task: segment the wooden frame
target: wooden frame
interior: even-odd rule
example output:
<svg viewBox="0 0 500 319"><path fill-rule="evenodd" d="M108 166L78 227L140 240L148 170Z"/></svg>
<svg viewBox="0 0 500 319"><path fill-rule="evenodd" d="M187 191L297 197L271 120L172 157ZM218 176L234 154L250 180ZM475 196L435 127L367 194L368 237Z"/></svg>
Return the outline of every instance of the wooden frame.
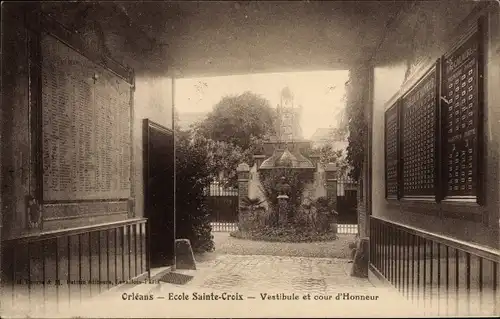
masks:
<svg viewBox="0 0 500 319"><path fill-rule="evenodd" d="M385 115L384 145L384 149L385 167L385 195L387 199L399 199L401 191L401 163L402 165L401 152L400 119L401 115L400 108L400 100L397 100L390 108L386 110ZM387 148L388 136L387 126L389 118L392 112L395 112L396 130L395 139L396 137L396 162L397 160L396 168L396 195L389 194L388 184L389 180L388 173L388 156L389 156Z"/></svg>
<svg viewBox="0 0 500 319"><path fill-rule="evenodd" d="M389 205L397 205L404 211L412 212L450 218L457 218L477 222L484 222L487 215L485 187L485 171L486 159L484 155L485 150L484 111L484 77L486 73L485 66L485 23L486 17L481 14L474 25L470 26L454 43L447 52L440 57L422 76L396 100L396 95L393 101L397 100L385 112L389 111L392 106L409 92L434 69L436 70L436 108L435 125L436 129L435 150L435 166L436 174L434 195L426 198L415 198L406 196L402 193L398 198L388 197L386 191L386 199ZM444 145L445 113L446 99L442 99L444 80L444 65L445 57L451 54L472 37L477 39L477 114L477 151L475 155L477 159L476 174L477 178L476 195L473 199L461 198L446 198L447 176L446 165L442 162L446 157L446 153L443 149ZM403 178L401 171L398 188L402 188ZM404 160L400 156L400 166L402 170ZM400 136L402 133L402 124L399 124ZM400 137L401 143L404 138ZM384 145L387 143L384 138Z"/></svg>
<svg viewBox="0 0 500 319"><path fill-rule="evenodd" d="M135 76L133 70L120 64L97 48L91 48L87 46L79 35L67 29L62 25L37 10L26 12L25 19L26 30L28 37L29 96L30 133L31 149L30 167L32 172L30 183L30 195L26 197L28 228L42 230L44 222L64 220L86 217L106 216L116 214L126 214L129 219L135 215L134 208L135 204L134 200L135 192L133 185L134 167L133 127L134 117L133 106L134 82ZM42 34L46 34L54 38L103 69L110 72L130 85L130 97L129 101L130 117L129 127L130 131L130 177L132 181L128 198L51 201L44 201L43 191L44 185L43 168L43 125L42 118L43 114L42 95ZM74 208L80 205L92 205L96 206L95 210ZM66 216L65 212L72 212L75 214Z"/></svg>
<svg viewBox="0 0 500 319"><path fill-rule="evenodd" d="M484 175L483 173L485 164L484 151L484 123L483 119L484 105L484 47L483 49L484 36L483 29L484 21L482 17L473 28L469 29L461 39L446 53L442 56L443 72L444 74L446 58L452 55L470 41L474 41L477 46L477 50L475 54L476 63L475 68L477 75L475 81L477 88L477 95L476 100L477 106L475 119L477 124L474 128L476 131L476 152L472 155L476 165L474 169L473 176L475 180L475 189L473 195L461 196L453 195L447 196L446 185L442 185L442 189L441 200L452 202L469 202L479 204L484 203ZM440 93L440 100L442 112L442 117L441 121L442 129L441 134L444 139L445 136L444 130L446 122L444 108L448 108L448 97L443 96L444 88ZM443 168L442 177L443 181L447 181L446 170L447 165L443 162L442 166ZM445 141L442 141L442 151L441 155L444 161L446 157ZM442 88L447 80L443 74L440 80Z"/></svg>
<svg viewBox="0 0 500 319"><path fill-rule="evenodd" d="M400 122L399 126L400 130L400 137L401 145L400 143L401 173L400 187L401 191L401 198L425 200L435 200L437 191L437 181L440 177L436 175L439 164L436 156L438 153L436 146L438 146L438 138L437 134L439 129L438 123L439 107L438 82L439 84L439 60L423 74L400 98ZM405 170L404 146L406 141L403 135L405 131L405 124L404 120L405 108L405 99L412 94L419 93L421 89L420 86L433 78L435 87L434 94L434 131L435 137L433 146L434 150L433 156L434 176L432 194L407 194L404 187L405 177L404 178ZM419 97L416 101L420 101Z"/></svg>

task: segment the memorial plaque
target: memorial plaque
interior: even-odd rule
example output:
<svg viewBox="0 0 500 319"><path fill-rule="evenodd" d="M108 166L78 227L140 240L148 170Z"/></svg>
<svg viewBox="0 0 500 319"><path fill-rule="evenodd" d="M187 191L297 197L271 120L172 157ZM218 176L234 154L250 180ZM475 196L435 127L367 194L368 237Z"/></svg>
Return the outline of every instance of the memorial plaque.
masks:
<svg viewBox="0 0 500 319"><path fill-rule="evenodd" d="M111 199L129 198L130 194L131 143L130 130L130 85L120 78L89 60L54 37L43 34L41 43L42 57L42 71L43 181L43 201Z"/></svg>
<svg viewBox="0 0 500 319"><path fill-rule="evenodd" d="M477 193L478 176L477 172L478 166L479 142L478 144L480 122L479 117L479 98L480 86L478 54L479 50L478 30L466 39L460 46L444 57L443 65L442 94L446 102L443 105L443 124L444 167L444 174L446 174L445 197L475 197Z"/></svg>
<svg viewBox="0 0 500 319"><path fill-rule="evenodd" d="M436 67L433 67L418 83L403 96L402 101L402 133L403 183L403 196L430 196L435 195L436 169L435 156L436 156L437 116L437 107L438 103L436 85Z"/></svg>
<svg viewBox="0 0 500 319"><path fill-rule="evenodd" d="M398 170L399 164L399 109L397 102L387 110L385 114L385 160L386 182L386 198L398 198L398 182L399 174Z"/></svg>

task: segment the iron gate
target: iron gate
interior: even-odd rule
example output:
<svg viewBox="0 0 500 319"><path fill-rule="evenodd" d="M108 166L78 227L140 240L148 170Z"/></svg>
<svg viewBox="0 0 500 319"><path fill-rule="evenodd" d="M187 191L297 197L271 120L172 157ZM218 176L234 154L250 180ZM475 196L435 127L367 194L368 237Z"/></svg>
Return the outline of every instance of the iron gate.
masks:
<svg viewBox="0 0 500 319"><path fill-rule="evenodd" d="M207 208L210 215L211 226L213 231L232 231L237 230L238 212L238 190L234 188L229 188L223 187L219 182L213 182L205 191Z"/></svg>
<svg viewBox="0 0 500 319"><path fill-rule="evenodd" d="M357 182L349 178L339 178L337 182L337 202L338 222L340 224L358 224L357 211Z"/></svg>

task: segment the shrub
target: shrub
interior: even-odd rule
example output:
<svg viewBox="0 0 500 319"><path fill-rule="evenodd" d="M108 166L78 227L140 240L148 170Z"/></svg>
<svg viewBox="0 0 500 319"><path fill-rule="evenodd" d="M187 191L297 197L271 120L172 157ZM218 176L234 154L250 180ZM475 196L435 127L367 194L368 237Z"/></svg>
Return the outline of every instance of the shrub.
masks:
<svg viewBox="0 0 500 319"><path fill-rule="evenodd" d="M212 172L208 165L206 148L203 144L191 141L188 135L180 132L176 136L176 233L176 237L190 239L194 252L206 252L214 250L214 246L213 237L211 233L210 218L205 202L204 188L210 184Z"/></svg>
<svg viewBox="0 0 500 319"><path fill-rule="evenodd" d="M258 198L249 198L248 196L243 198L240 208L239 219L239 229L244 230L259 227L265 224L265 215L264 217L265 208L261 205L264 201Z"/></svg>
<svg viewBox="0 0 500 319"><path fill-rule="evenodd" d="M302 195L305 185L314 179L310 172L306 172L290 168L278 168L271 170L259 172L259 176L262 186L262 190L267 200L271 213L272 211L271 222L272 224L277 225L278 218L277 214L278 210L278 201L277 197L281 192L280 188L282 184L283 180L290 186L289 195L290 196L289 203L289 212L288 216L289 220L293 219L300 207L302 199Z"/></svg>
<svg viewBox="0 0 500 319"><path fill-rule="evenodd" d="M260 228L251 229L246 231L240 230L231 233L232 237L243 239L267 241L272 242L289 242L293 243L304 242L332 241L337 239L337 236L335 232L323 232L310 228L307 229L298 227L291 224L284 227L271 227L267 226Z"/></svg>

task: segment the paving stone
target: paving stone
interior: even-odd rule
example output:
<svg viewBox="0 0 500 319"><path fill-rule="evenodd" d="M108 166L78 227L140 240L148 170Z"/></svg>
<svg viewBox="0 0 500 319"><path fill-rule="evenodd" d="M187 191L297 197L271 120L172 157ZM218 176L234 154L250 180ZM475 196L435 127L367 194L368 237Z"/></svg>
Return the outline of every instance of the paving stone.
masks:
<svg viewBox="0 0 500 319"><path fill-rule="evenodd" d="M107 317L290 317L355 317L420 316L418 310L411 307L402 297L387 290L374 286L366 279L350 277L347 267L347 260L339 260L324 258L252 255L219 255L215 259L198 263L196 271L183 271L187 274L194 275L194 279L183 285L162 283L150 291L156 297L151 301L123 301L119 292L115 295L109 294L84 307L66 314L63 316ZM239 294L243 300L225 300L221 301L199 300L168 300L170 294L183 295L193 297L193 293L202 294ZM379 296L379 301L335 300L344 293ZM298 296L299 300L262 300L261 294L276 295L281 296L281 294ZM320 300L304 300L308 294L312 298L324 298Z"/></svg>

